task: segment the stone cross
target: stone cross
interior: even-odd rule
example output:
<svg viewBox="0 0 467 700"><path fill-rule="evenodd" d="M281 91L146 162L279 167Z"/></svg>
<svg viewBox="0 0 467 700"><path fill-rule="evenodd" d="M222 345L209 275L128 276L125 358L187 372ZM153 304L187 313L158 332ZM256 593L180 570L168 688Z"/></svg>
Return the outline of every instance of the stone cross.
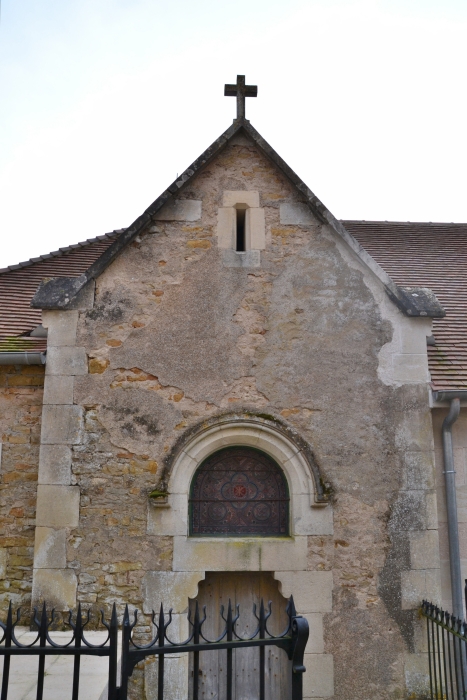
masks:
<svg viewBox="0 0 467 700"><path fill-rule="evenodd" d="M241 118L245 118L245 97L256 97L258 90L257 86L249 85L245 85L245 75L237 75L237 84L226 84L224 94L226 96L236 96L237 100L237 119Z"/></svg>

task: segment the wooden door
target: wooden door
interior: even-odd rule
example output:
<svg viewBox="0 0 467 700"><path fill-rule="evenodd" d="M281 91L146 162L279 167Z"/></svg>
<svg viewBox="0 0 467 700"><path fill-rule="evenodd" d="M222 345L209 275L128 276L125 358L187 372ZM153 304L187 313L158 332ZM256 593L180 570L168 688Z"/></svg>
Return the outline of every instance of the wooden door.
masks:
<svg viewBox="0 0 467 700"><path fill-rule="evenodd" d="M220 615L220 606L224 605L226 615L229 598L234 606L240 604L240 617L236 626L237 633L242 637L252 636L257 626L257 621L253 614L253 604L256 603L258 615L261 597L266 605L272 600L272 615L268 622L268 628L271 634L276 635L282 633L288 622L286 611L287 600L279 593L278 584L271 573L251 572L240 573L224 572L206 573L206 579L199 584L199 593L197 598L201 611L205 604L207 619L203 626L203 634L212 641L222 633L225 624ZM250 648L233 651L233 700L255 700L259 698L259 648ZM226 651L200 653L199 690L199 700L226 700ZM290 663L285 652L278 647L266 647L266 700L288 700L290 696ZM190 659L189 675L190 700L192 700L192 681L193 667ZM193 615L196 601L190 600L190 609Z"/></svg>

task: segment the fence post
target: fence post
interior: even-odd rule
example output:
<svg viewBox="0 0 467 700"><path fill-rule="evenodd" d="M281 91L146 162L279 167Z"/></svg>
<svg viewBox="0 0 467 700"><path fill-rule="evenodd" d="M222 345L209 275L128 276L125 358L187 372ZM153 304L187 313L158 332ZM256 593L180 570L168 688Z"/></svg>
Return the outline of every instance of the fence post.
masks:
<svg viewBox="0 0 467 700"><path fill-rule="evenodd" d="M292 700L302 700L303 696L303 673L307 670L303 663L305 649L309 634L309 628L308 621L302 617L298 616L293 618L292 623Z"/></svg>
<svg viewBox="0 0 467 700"><path fill-rule="evenodd" d="M10 655L6 654L4 658L3 676L1 694L1 700L7 700L10 666ZM9 605L6 625L4 642L5 648L10 648L12 640L12 605L10 599Z"/></svg>
<svg viewBox="0 0 467 700"><path fill-rule="evenodd" d="M118 623L115 602L112 608L112 612L109 627L109 663L108 686L108 700L117 700L117 675L118 653Z"/></svg>
<svg viewBox="0 0 467 700"><path fill-rule="evenodd" d="M131 629L128 606L126 604L122 624L122 645L121 668L121 684L118 693L118 700L127 700L129 671L129 646L131 634Z"/></svg>

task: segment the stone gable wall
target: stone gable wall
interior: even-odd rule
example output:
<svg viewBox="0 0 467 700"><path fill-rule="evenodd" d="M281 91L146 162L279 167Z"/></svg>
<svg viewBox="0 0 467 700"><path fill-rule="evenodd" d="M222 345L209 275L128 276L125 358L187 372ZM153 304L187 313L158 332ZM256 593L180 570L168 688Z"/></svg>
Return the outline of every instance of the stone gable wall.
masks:
<svg viewBox="0 0 467 700"><path fill-rule="evenodd" d="M1 442L0 477L0 614L4 615L10 599L14 606L21 606L28 609L31 598L37 480L44 373L43 366L0 366L0 426Z"/></svg>
<svg viewBox="0 0 467 700"><path fill-rule="evenodd" d="M160 218L125 250L97 281L93 308L48 314L49 331L70 313L77 317L72 351L52 353L48 361L46 385L55 376L70 377L72 404L66 415L70 463L65 489L79 489L79 522L41 520L45 536L65 544L56 560L47 554L41 562L43 582L59 568L66 574L69 595L99 608L115 601L147 608L144 588L148 572L174 570L174 535L155 522L149 493L170 484L167 461L178 441L193 427L226 414L284 422L311 446L327 490L333 493L334 534L310 535L304 544L305 570L332 583L332 611L306 610L322 617L325 654L315 664L329 667L335 655L334 691L329 675L320 685L319 698L400 697L407 687L413 698L421 697L426 660L416 610L429 585L438 597L437 522L434 492L432 428L428 405L426 357L417 349L417 370L391 381L392 357L382 350L397 341L408 325L356 259L352 259L334 233L303 212L299 193L247 142L229 146L177 196L202 203L200 220ZM218 210L224 206L224 191L259 191L259 209L264 209L265 249L241 263L218 248ZM51 417L42 437L49 446L61 442ZM423 347L425 327L413 320L411 329L418 328ZM44 483L51 499L55 481ZM384 354L384 382L378 371ZM49 417L63 414L48 407ZM183 211L200 211L188 204Z"/></svg>

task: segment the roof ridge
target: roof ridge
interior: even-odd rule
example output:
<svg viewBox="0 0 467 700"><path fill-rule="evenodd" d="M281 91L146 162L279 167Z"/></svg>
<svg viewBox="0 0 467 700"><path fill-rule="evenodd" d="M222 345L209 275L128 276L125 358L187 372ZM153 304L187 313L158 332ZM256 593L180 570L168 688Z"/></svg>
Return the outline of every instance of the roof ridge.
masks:
<svg viewBox="0 0 467 700"><path fill-rule="evenodd" d="M118 235L126 229L118 229L107 233L64 247L60 248L56 251L41 255L23 262L8 266L4 268L0 268L0 274L28 267L36 263L50 259L50 258L61 257L79 248L81 248Z"/></svg>

